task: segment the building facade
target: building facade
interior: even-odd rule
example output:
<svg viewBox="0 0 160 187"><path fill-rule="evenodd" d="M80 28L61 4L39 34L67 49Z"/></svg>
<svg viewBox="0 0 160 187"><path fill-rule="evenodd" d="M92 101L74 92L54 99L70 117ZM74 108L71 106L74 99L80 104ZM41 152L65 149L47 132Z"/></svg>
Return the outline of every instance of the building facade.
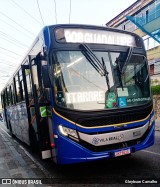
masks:
<svg viewBox="0 0 160 187"><path fill-rule="evenodd" d="M107 21L106 26L129 31L135 33L139 35L143 38L146 50L147 50L147 55L148 61L150 66L152 83L153 85L160 84L160 0L137 0L136 2L119 14L114 18L108 22ZM130 20L129 17L133 17ZM151 36L156 36L156 39L155 37ZM143 32L146 31L148 32Z"/></svg>

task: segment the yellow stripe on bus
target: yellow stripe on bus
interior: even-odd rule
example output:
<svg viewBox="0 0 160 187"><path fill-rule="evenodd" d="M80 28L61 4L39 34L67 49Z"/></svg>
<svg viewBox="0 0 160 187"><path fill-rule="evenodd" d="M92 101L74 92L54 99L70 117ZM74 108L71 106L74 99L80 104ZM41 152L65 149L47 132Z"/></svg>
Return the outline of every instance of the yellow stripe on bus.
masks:
<svg viewBox="0 0 160 187"><path fill-rule="evenodd" d="M145 120L149 117L153 110L153 108L149 115L145 118L140 120L129 122L122 123L109 125L99 126L89 127L85 127L81 125L76 123L77 122L72 121L65 117L56 112L54 108L53 107L53 112L59 116L60 117L73 124L75 124L79 126L80 127L88 129L99 128L108 127L112 127L113 125L113 127L117 126L121 126L127 124L135 123L136 122L140 122Z"/></svg>

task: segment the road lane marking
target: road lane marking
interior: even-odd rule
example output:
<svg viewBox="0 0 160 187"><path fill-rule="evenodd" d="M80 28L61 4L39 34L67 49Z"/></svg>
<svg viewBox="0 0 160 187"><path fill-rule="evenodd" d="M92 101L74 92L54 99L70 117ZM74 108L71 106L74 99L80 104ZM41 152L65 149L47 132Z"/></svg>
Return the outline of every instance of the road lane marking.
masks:
<svg viewBox="0 0 160 187"><path fill-rule="evenodd" d="M141 151L153 154L158 155L160 156L160 153L156 153L151 151L141 150Z"/></svg>

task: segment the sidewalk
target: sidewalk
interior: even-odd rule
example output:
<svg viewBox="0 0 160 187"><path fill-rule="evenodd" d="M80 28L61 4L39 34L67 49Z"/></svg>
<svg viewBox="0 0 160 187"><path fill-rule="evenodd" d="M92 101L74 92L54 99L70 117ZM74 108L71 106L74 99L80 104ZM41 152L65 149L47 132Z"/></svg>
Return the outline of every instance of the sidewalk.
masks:
<svg viewBox="0 0 160 187"><path fill-rule="evenodd" d="M156 131L160 131L160 120L155 120L156 126L155 124L155 129Z"/></svg>
<svg viewBox="0 0 160 187"><path fill-rule="evenodd" d="M28 156L23 148L14 140L1 129L1 128L3 124L4 123L0 122L0 170L0 186L6 186L21 187L21 186L25 187L30 186L28 187L37 186L51 186L49 185L42 185L40 179L46 178L45 174L39 166ZM12 178L12 180L11 184L2 184L2 179L5 183L5 179L9 179L6 181L10 182ZM34 183L36 179L38 184L34 185ZM14 183L13 179L15 179ZM18 184L16 184L17 182L18 180Z"/></svg>

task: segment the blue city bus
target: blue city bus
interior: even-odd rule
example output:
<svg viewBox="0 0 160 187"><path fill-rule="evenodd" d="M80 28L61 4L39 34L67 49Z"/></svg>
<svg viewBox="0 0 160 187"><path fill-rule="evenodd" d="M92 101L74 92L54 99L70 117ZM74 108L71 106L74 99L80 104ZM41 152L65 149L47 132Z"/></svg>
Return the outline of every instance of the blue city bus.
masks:
<svg viewBox="0 0 160 187"><path fill-rule="evenodd" d="M133 33L116 29L98 26L71 24L57 24L59 25L45 26L38 36L27 54L14 74L10 79L1 93L1 97L3 109L3 114L5 118L5 123L11 134L30 146L33 151L38 152L42 159L51 158L56 164L68 164L92 161L131 154L137 151L142 150L154 144L154 129L155 125L153 103L150 87L150 77L146 53L142 38Z"/></svg>

